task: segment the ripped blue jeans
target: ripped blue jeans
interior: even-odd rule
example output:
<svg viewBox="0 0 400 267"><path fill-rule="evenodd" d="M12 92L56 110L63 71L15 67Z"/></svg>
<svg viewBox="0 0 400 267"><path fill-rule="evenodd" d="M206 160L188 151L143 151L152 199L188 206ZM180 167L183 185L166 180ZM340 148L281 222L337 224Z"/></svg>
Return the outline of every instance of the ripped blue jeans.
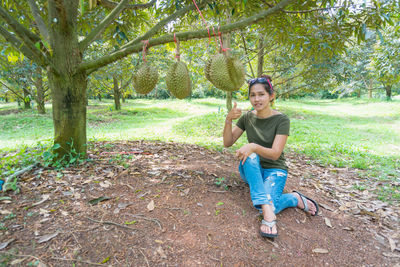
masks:
<svg viewBox="0 0 400 267"><path fill-rule="evenodd" d="M281 211L289 207L296 207L298 203L297 198L292 194L282 194L287 178L287 171L282 169L263 169L260 164L260 159L257 154L253 153L246 160L244 164L240 160L239 167L239 171L242 178L250 187L250 194L254 207L261 210L261 205L266 204L272 205L275 214L277 214Z"/></svg>

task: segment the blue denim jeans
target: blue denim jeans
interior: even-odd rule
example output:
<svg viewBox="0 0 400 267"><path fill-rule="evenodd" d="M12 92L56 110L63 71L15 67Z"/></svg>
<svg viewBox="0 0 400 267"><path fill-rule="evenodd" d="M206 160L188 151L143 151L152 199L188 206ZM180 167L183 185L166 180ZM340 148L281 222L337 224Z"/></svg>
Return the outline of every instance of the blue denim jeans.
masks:
<svg viewBox="0 0 400 267"><path fill-rule="evenodd" d="M253 153L246 160L244 164L240 160L239 167L239 171L242 178L250 187L250 194L254 207L261 210L261 205L266 204L272 205L275 214L276 214L288 207L296 207L298 203L297 198L292 194L282 194L287 178L287 171L282 169L263 169L260 164L260 159L257 154Z"/></svg>

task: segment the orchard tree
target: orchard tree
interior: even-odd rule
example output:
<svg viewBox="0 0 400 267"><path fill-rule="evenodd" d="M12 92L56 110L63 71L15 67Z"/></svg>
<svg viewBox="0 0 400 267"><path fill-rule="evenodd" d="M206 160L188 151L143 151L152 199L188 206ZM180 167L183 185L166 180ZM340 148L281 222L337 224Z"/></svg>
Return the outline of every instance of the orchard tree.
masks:
<svg viewBox="0 0 400 267"><path fill-rule="evenodd" d="M400 60L399 62L400 54L400 23L396 24L398 25L388 26L382 34L380 40L376 45L372 58L372 64L376 79L381 83L385 91L387 100L390 100L392 96L392 87L400 81Z"/></svg>

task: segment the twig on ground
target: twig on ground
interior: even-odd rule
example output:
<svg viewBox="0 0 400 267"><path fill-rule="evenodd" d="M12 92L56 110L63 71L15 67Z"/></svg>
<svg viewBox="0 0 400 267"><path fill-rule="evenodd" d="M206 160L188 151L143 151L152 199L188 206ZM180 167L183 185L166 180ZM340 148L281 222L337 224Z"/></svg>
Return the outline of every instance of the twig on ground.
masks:
<svg viewBox="0 0 400 267"><path fill-rule="evenodd" d="M87 218L88 220L98 223L102 224L106 224L110 225L119 226L119 227L135 231L136 231L138 230L124 225L122 225L114 222L108 221L99 221L92 219L88 217Z"/></svg>
<svg viewBox="0 0 400 267"><path fill-rule="evenodd" d="M209 256L209 258L216 261L221 262L221 260L213 257Z"/></svg>
<svg viewBox="0 0 400 267"><path fill-rule="evenodd" d="M279 248L279 245L275 242L272 241L267 238L264 238L264 240L272 244L275 248Z"/></svg>
<svg viewBox="0 0 400 267"><path fill-rule="evenodd" d="M147 258L140 248L137 249L140 251L140 252L144 257L148 267L150 267L149 263Z"/></svg>
<svg viewBox="0 0 400 267"><path fill-rule="evenodd" d="M135 189L131 186L127 184L121 184L127 186L129 188L134 191Z"/></svg>
<svg viewBox="0 0 400 267"><path fill-rule="evenodd" d="M208 192L219 193L225 193L228 191L223 191L211 190L207 190Z"/></svg>
<svg viewBox="0 0 400 267"><path fill-rule="evenodd" d="M25 168L14 173L6 178L3 187L3 192L9 190L8 185L12 180L12 179L16 178L20 175L24 173L29 171L37 165L38 164L37 162Z"/></svg>
<svg viewBox="0 0 400 267"><path fill-rule="evenodd" d="M138 219L142 219L144 220L151 221L157 224L160 228L162 231L162 226L159 220L154 218L148 218L144 216L141 214L126 214L128 215Z"/></svg>

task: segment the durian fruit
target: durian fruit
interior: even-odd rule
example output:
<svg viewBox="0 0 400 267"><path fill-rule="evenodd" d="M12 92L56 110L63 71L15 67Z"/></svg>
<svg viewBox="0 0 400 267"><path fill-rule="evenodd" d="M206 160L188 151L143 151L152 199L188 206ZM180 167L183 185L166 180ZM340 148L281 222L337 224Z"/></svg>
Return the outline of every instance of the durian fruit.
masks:
<svg viewBox="0 0 400 267"><path fill-rule="evenodd" d="M209 58L206 62L206 63L204 71L205 75L208 81L209 80L211 83L211 78L210 73L211 65L213 57Z"/></svg>
<svg viewBox="0 0 400 267"><path fill-rule="evenodd" d="M221 54L217 54L210 59L206 64L205 71L205 76L216 88L227 91L233 91L238 90L242 86L245 81L245 72L243 64L238 60L232 57Z"/></svg>
<svg viewBox="0 0 400 267"><path fill-rule="evenodd" d="M135 89L137 93L143 94L147 94L152 91L155 87L158 81L159 76L158 73L157 69L146 62L139 68L139 69L133 77L133 84Z"/></svg>
<svg viewBox="0 0 400 267"><path fill-rule="evenodd" d="M175 97L179 99L183 99L190 95L191 93L191 82L188 69L185 63L178 61L179 62L174 62L169 69L166 76L166 84L168 89Z"/></svg>

